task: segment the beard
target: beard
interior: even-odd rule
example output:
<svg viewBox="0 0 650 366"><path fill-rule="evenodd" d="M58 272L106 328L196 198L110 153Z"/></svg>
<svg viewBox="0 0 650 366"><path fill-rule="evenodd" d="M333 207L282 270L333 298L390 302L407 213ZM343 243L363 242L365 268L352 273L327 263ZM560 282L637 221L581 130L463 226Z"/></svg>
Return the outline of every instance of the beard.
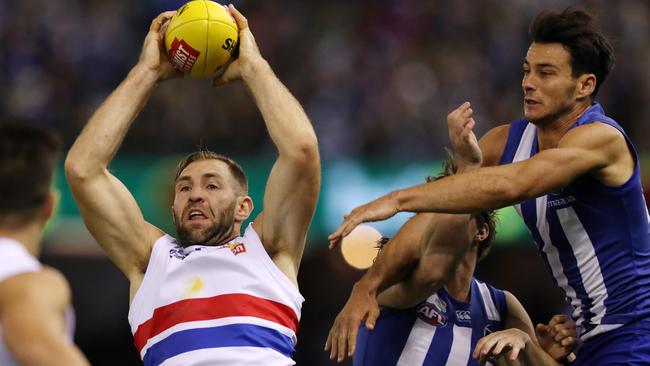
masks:
<svg viewBox="0 0 650 366"><path fill-rule="evenodd" d="M177 232L178 242L182 247L187 247L193 245L209 245L213 246L219 244L226 239L229 239L234 229L234 214L236 202L226 207L215 215L215 219L212 226L202 229L193 229L183 226L183 221L176 216L174 222Z"/></svg>

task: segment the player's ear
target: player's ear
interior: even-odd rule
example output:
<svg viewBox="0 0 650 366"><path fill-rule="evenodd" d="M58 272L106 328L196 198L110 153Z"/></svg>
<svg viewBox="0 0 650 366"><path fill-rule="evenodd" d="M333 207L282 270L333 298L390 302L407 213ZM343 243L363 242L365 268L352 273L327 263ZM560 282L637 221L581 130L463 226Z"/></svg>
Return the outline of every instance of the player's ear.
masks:
<svg viewBox="0 0 650 366"><path fill-rule="evenodd" d="M490 231L489 226L487 223L483 223L483 224L477 227L477 231L475 236L474 238L476 242L480 242L486 239L489 235Z"/></svg>
<svg viewBox="0 0 650 366"><path fill-rule="evenodd" d="M235 214L235 221L239 222L243 222L249 217L252 212L254 208L253 202L251 197L247 195L237 197L236 201Z"/></svg>
<svg viewBox="0 0 650 366"><path fill-rule="evenodd" d="M47 220L51 218L54 214L59 201L60 196L59 191L55 189L51 189L47 195L41 211L44 219Z"/></svg>
<svg viewBox="0 0 650 366"><path fill-rule="evenodd" d="M577 79L576 93L578 98L583 98L591 96L594 92L597 84L597 80L595 75L591 73L587 73L580 75Z"/></svg>

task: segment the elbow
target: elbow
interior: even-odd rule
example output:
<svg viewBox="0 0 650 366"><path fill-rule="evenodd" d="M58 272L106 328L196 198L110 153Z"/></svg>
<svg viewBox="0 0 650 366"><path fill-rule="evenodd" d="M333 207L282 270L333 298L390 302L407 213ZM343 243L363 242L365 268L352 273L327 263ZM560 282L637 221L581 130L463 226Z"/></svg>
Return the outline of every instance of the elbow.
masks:
<svg viewBox="0 0 650 366"><path fill-rule="evenodd" d="M68 154L65 160L64 167L64 171L67 179L69 183L82 180L85 178L87 170L83 168L83 164L79 158L75 157L71 154Z"/></svg>
<svg viewBox="0 0 650 366"><path fill-rule="evenodd" d="M69 184L73 184L77 182L81 182L87 180L92 174L97 173L101 170L96 167L93 167L84 159L69 153L65 160L64 166L64 170L67 180Z"/></svg>
<svg viewBox="0 0 650 366"><path fill-rule="evenodd" d="M296 161L302 164L320 166L320 159L317 139L315 135L310 135L300 140L296 144L289 155Z"/></svg>

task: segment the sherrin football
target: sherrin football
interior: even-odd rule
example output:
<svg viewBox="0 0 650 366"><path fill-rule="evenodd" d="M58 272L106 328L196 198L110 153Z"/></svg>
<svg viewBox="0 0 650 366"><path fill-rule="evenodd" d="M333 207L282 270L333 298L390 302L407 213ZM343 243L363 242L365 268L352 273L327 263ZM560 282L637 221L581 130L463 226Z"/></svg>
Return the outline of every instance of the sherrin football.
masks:
<svg viewBox="0 0 650 366"><path fill-rule="evenodd" d="M208 77L213 75L219 67L228 62L238 42L238 29L234 20L224 7L214 1L196 0L187 3L178 9L170 22L165 35L165 48L171 62L176 68L193 77Z"/></svg>

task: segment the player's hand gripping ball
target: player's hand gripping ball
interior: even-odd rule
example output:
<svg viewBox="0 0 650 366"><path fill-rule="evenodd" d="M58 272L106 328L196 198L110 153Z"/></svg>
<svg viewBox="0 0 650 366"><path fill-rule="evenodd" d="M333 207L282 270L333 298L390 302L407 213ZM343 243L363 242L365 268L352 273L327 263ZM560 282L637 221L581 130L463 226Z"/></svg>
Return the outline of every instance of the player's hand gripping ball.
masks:
<svg viewBox="0 0 650 366"><path fill-rule="evenodd" d="M234 20L224 7L212 1L197 0L191 1L179 8L169 23L165 36L165 48L171 62L176 68L193 77L210 77L222 66L228 62L236 47L238 40L238 29Z"/></svg>

